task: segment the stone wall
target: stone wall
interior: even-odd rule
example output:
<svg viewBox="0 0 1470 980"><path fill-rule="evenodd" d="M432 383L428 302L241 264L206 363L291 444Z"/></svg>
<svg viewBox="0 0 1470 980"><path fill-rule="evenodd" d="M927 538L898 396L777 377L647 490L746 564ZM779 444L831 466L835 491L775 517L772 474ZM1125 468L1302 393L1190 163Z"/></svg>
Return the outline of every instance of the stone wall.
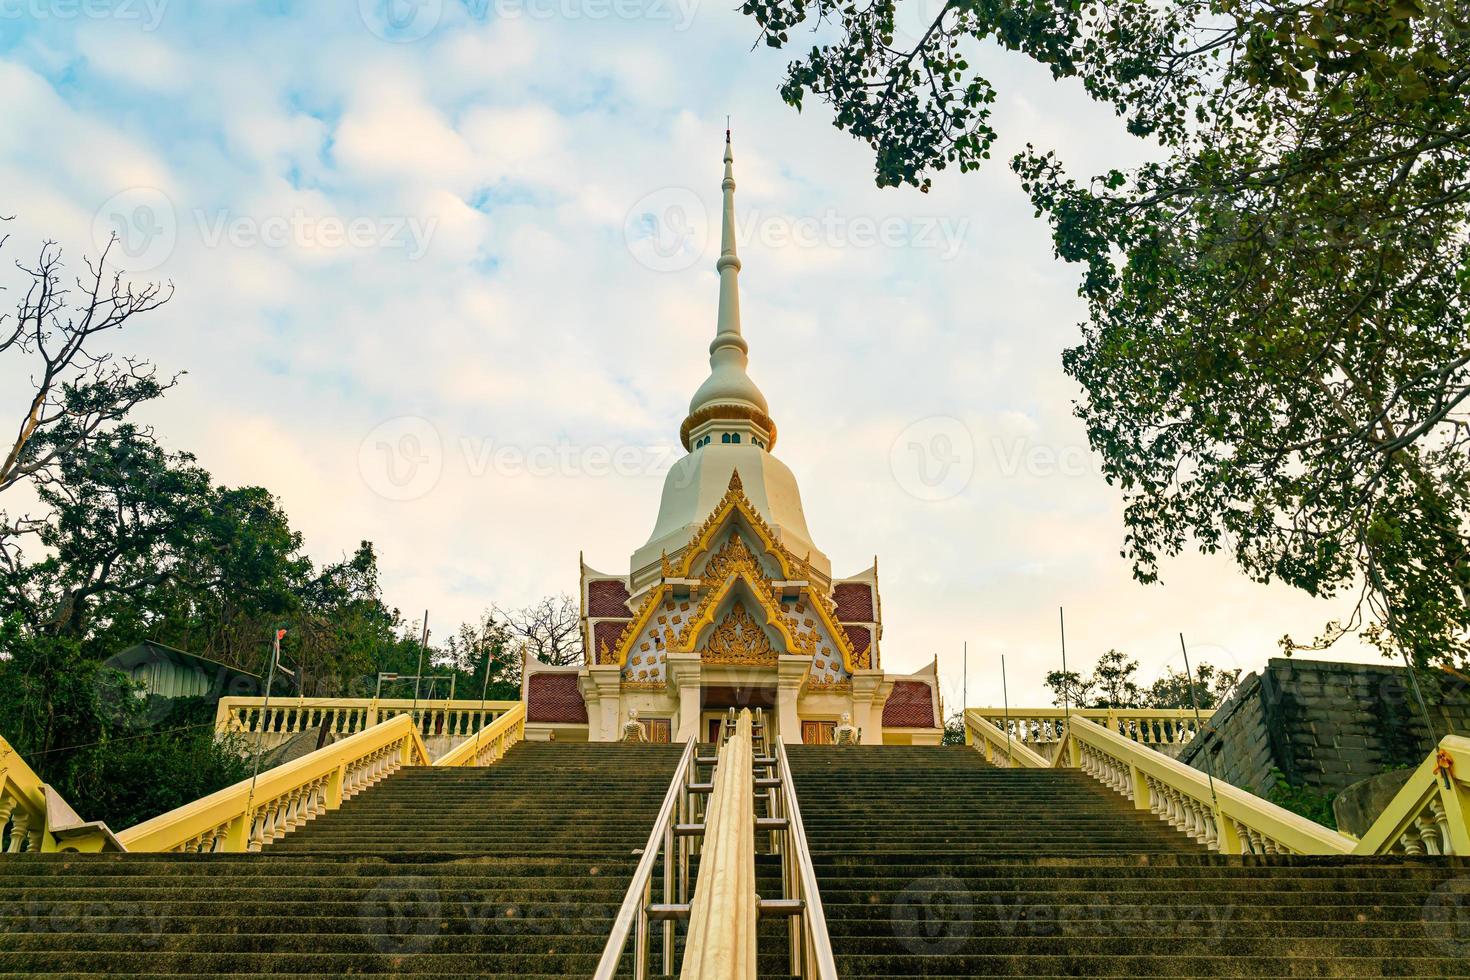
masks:
<svg viewBox="0 0 1470 980"><path fill-rule="evenodd" d="M1187 744L1180 760L1263 797L1272 785L1271 768L1280 769L1291 783L1335 793L1369 776L1405 765L1419 765L1433 745L1412 693L1407 673L1402 667L1274 658L1263 671L1249 675L1198 737ZM1470 685L1463 679L1440 671L1421 671L1419 675L1438 735L1470 732Z"/></svg>

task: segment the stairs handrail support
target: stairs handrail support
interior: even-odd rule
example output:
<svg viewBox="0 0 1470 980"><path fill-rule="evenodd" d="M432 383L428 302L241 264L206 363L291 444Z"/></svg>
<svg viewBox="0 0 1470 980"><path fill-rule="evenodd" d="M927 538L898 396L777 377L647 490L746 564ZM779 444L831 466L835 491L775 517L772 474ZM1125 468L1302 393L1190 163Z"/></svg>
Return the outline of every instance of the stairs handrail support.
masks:
<svg viewBox="0 0 1470 980"><path fill-rule="evenodd" d="M406 765L430 765L431 759L409 715L400 715L285 764L261 772L257 780L247 779L118 833L118 840L128 851L155 852L232 852L257 851L323 813L331 810Z"/></svg>
<svg viewBox="0 0 1470 980"><path fill-rule="evenodd" d="M524 739L525 731L526 711L524 703L519 703L433 763L437 767L464 767L492 765L499 761L510 748Z"/></svg>
<svg viewBox="0 0 1470 980"><path fill-rule="evenodd" d="M1430 753L1355 845L1354 854L1449 854L1470 856L1470 737L1448 735L1441 740L1435 752Z"/></svg>
<svg viewBox="0 0 1470 980"><path fill-rule="evenodd" d="M685 879L685 868L689 855L689 839L676 836L677 826L691 815L690 788L696 772L697 739L691 737L686 743L622 903L612 926L593 980L612 980L616 975L630 935L635 935L635 976L642 980L647 974L647 951L650 922L648 914L652 893L654 869L661 852L665 852L665 865L674 860L680 867L665 870L665 904L674 897L669 893L676 873L681 885ZM665 922L665 941L666 973L672 971L672 920Z"/></svg>
<svg viewBox="0 0 1470 980"><path fill-rule="evenodd" d="M1007 732L989 719L978 709L967 709L964 713L966 743L981 753L987 761L1002 768L1050 768L1052 763L1030 748L1020 739L1007 736Z"/></svg>
<svg viewBox="0 0 1470 980"><path fill-rule="evenodd" d="M789 894L801 901L803 910L792 936L793 974L808 980L837 980L837 972L814 866L806 837L795 786L783 739L778 736L775 740L777 774L781 784L780 805L788 822L782 851L783 869Z"/></svg>
<svg viewBox="0 0 1470 980"><path fill-rule="evenodd" d="M749 708L739 712L734 733L720 745L707 806L699 872L691 905L681 975L682 980L755 980L757 968L757 942L758 900L755 877L754 724Z"/></svg>

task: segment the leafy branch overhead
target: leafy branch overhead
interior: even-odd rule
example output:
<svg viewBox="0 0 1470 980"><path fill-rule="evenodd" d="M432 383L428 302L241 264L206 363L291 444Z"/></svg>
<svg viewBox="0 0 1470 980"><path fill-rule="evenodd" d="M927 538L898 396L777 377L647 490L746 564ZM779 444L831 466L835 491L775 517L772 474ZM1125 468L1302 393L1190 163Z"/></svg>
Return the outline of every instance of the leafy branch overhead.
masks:
<svg viewBox="0 0 1470 980"><path fill-rule="evenodd" d="M767 43L785 47L803 24L820 40L789 68L782 95L798 109L812 95L832 105L835 123L875 148L878 184L928 187L936 170L978 168L997 139L988 119L998 93L973 67L987 45L1021 53L1072 79L1158 149L1155 162L1078 179L1053 152L1029 146L1010 161L1038 213L1050 223L1056 256L1081 266L1080 292L1089 309L1080 344L1064 353L1064 368L1084 389L1076 410L1125 504L1124 552L1141 582L1157 580L1162 560L1188 549L1227 550L1255 581L1284 581L1312 595L1354 595L1351 612L1307 644L1284 637L1285 648L1320 647L1358 629L1387 653L1406 653L1420 662L1464 663L1470 654L1470 325L1466 317L1470 288L1470 12L1454 3L1370 0L1280 5L1257 0L1029 3L948 2L915 38L898 44L892 0L831 5L800 0L753 0L745 5Z"/></svg>

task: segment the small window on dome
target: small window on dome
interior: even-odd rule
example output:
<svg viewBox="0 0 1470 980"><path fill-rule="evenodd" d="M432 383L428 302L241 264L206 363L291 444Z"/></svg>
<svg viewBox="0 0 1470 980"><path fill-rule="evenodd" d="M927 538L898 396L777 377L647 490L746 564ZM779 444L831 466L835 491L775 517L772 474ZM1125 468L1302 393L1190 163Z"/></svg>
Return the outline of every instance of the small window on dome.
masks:
<svg viewBox="0 0 1470 980"><path fill-rule="evenodd" d="M731 435L728 433L722 433L722 444L727 444L731 443Z"/></svg>
<svg viewBox="0 0 1470 980"><path fill-rule="evenodd" d="M730 442L733 444L739 444L741 441L741 437L739 433L735 433L730 436Z"/></svg>

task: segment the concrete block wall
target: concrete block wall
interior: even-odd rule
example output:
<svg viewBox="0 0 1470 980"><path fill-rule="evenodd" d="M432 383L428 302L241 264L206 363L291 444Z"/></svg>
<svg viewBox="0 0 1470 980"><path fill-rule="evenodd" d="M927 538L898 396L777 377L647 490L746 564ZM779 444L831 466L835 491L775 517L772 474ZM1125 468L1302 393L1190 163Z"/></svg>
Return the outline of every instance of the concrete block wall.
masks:
<svg viewBox="0 0 1470 980"><path fill-rule="evenodd" d="M1272 784L1271 768L1280 769L1291 782L1334 793L1366 778L1397 767L1420 763L1434 744L1413 697L1407 673L1402 667L1274 658L1263 671L1248 676L1203 732L1186 746L1180 760L1254 793L1264 796ZM1470 733L1470 684L1453 675L1438 671L1419 672L1438 735Z"/></svg>

